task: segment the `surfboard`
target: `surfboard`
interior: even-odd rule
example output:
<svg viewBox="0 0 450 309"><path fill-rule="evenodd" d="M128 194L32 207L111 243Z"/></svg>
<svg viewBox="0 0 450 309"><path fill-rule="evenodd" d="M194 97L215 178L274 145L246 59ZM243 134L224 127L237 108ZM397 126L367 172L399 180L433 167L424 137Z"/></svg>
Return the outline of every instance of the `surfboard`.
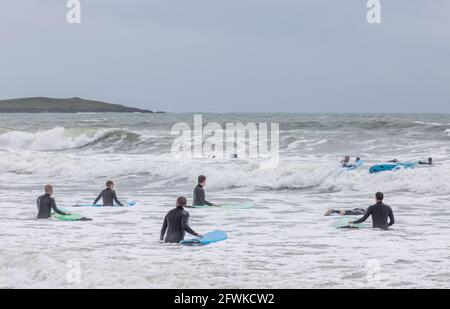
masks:
<svg viewBox="0 0 450 309"><path fill-rule="evenodd" d="M376 165L371 167L369 171L371 174L376 173L388 171L396 171L402 169L408 168L412 168L416 167L418 163L416 162L404 162L402 163L389 163Z"/></svg>
<svg viewBox="0 0 450 309"><path fill-rule="evenodd" d="M347 170L350 171L350 170L354 170L362 166L365 162L364 160L360 160L356 162L351 166L347 167L343 167Z"/></svg>
<svg viewBox="0 0 450 309"><path fill-rule="evenodd" d="M228 238L226 232L218 230L216 230L205 234L204 234L202 238L198 238L198 237L181 241L180 243L181 245L190 246L204 246L209 244L226 240Z"/></svg>
<svg viewBox="0 0 450 309"><path fill-rule="evenodd" d="M104 207L103 204L76 204L72 206L75 207ZM127 201L127 204L123 206L116 205L112 206L104 206L107 207L127 207L136 206L137 204L137 202L133 201Z"/></svg>
<svg viewBox="0 0 450 309"><path fill-rule="evenodd" d="M214 208L233 209L249 209L254 208L255 204L248 202L249 203L233 204L222 204L213 206L201 205L197 205L185 206L188 208Z"/></svg>
<svg viewBox="0 0 450 309"><path fill-rule="evenodd" d="M52 218L59 221L92 221L92 219L85 217L79 214L62 215L58 214L52 214Z"/></svg>
<svg viewBox="0 0 450 309"><path fill-rule="evenodd" d="M347 217L344 217L334 220L333 225L334 228L339 229L357 229L366 228L369 226L368 225L364 223L358 224L349 224L349 221L354 221L358 219L356 218L352 219L352 217Z"/></svg>

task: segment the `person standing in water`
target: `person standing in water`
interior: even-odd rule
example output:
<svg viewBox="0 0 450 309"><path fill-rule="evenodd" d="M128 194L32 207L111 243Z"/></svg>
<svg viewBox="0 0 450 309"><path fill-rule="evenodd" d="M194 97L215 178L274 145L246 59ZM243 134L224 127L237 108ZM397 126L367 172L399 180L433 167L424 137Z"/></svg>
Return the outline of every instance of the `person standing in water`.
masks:
<svg viewBox="0 0 450 309"><path fill-rule="evenodd" d="M392 210L390 206L383 204L384 194L379 191L376 195L376 204L369 207L363 217L355 221L350 221L349 224L357 224L365 222L369 216L372 216L372 222L373 228L387 229L395 223L394 215ZM388 221L389 218L389 223Z"/></svg>
<svg viewBox="0 0 450 309"><path fill-rule="evenodd" d="M51 210L52 210L56 213L62 215L70 215L70 213L66 213L58 209L56 205L55 199L52 197L53 193L53 186L49 184L45 185L45 194L37 198L37 204L38 212L37 219L47 219L51 217Z"/></svg>
<svg viewBox="0 0 450 309"><path fill-rule="evenodd" d="M118 206L123 206L123 204L118 200L116 192L112 189L114 189L114 183L111 179L106 182L106 189L103 190L95 200L93 204L96 205L99 200L102 199L103 201L103 206L114 206L114 201Z"/></svg>
<svg viewBox="0 0 450 309"><path fill-rule="evenodd" d="M201 174L198 178L198 184L194 190L193 195L193 205L196 206L216 206L212 203L208 202L205 198L205 194L204 187L206 184L206 176L202 175Z"/></svg>
<svg viewBox="0 0 450 309"><path fill-rule="evenodd" d="M186 197L178 197L176 205L177 207L168 212L164 219L164 220L160 235L160 240L169 243L178 243L184 239L186 232L193 235L199 237L203 237L191 229L188 223L190 214L186 211L184 209L187 203Z"/></svg>

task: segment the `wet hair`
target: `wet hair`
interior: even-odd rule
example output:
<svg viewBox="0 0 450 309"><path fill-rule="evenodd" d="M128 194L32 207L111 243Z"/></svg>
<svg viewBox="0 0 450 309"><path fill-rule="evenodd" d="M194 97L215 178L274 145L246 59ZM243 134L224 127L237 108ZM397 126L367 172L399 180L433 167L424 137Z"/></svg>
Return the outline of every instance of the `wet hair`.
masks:
<svg viewBox="0 0 450 309"><path fill-rule="evenodd" d="M53 191L53 186L49 184L46 184L44 190L45 188L45 193L49 194L49 193Z"/></svg>
<svg viewBox="0 0 450 309"><path fill-rule="evenodd" d="M384 198L384 194L381 192L377 192L375 196L376 196L376 200L379 201L383 201Z"/></svg>
<svg viewBox="0 0 450 309"><path fill-rule="evenodd" d="M106 186L109 187L115 184L114 183L112 180L108 180L106 183Z"/></svg>
<svg viewBox="0 0 450 309"><path fill-rule="evenodd" d="M204 182L206 180L206 176L202 175L198 176L198 182L199 184Z"/></svg>
<svg viewBox="0 0 450 309"><path fill-rule="evenodd" d="M182 207L186 206L187 202L187 199L184 197L179 197L178 196L177 201L176 203L177 207Z"/></svg>

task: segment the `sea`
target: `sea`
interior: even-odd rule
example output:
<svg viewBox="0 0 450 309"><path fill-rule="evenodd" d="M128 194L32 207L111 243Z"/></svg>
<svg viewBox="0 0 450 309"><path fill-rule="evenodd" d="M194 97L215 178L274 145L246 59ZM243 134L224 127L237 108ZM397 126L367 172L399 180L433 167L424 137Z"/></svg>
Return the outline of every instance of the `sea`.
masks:
<svg viewBox="0 0 450 309"><path fill-rule="evenodd" d="M278 164L268 167L261 159L242 156L174 156L173 144L176 139L173 129L178 122L194 127L194 113L164 113L158 114L112 113L49 114L0 114L0 288L286 288L450 288L450 114L274 114L202 113L203 125L214 123L224 127L228 123L279 124ZM255 203L253 209L189 209L191 227L200 234L223 229L228 235L228 240L201 247L189 247L159 242L160 231L165 214L174 207L178 196L186 196L192 204L192 193L200 174L207 175L206 194L209 201L220 204ZM371 228L357 229L335 229L336 216L324 217L327 208L340 209L366 208L374 203L374 194L379 191L385 192L385 203L392 207L397 222L388 232ZM38 221L36 201L47 183L54 185L54 196L59 208L94 219L90 221L63 222L51 219ZM77 208L72 205L92 202L109 179L113 180L119 199L137 201L134 207ZM374 174L369 173L369 167L394 159L406 162L424 160L434 158L434 165ZM345 155L362 158L366 164L353 171L344 170L339 164Z"/></svg>

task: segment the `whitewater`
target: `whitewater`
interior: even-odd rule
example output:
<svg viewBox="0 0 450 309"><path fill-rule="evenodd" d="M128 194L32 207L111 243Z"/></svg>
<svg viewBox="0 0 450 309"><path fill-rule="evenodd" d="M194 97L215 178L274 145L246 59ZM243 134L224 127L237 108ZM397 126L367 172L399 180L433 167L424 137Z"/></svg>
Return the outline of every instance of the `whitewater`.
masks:
<svg viewBox="0 0 450 309"><path fill-rule="evenodd" d="M171 149L174 139L170 129L178 122L192 123L194 114L94 114L0 114L0 288L450 288L450 115L262 114L203 114L204 122L280 123L280 163L276 168L264 169L258 160L225 158L181 159L172 155ZM228 232L229 240L199 248L191 248L159 243L159 233L165 213L173 208L177 197L183 194L190 201L199 174L208 176L207 199L217 203L238 203L252 201L256 206L252 209L190 209L190 226L199 233L219 229ZM333 229L334 217L323 217L326 208L350 208L371 206L376 191L383 191L396 216L396 223L390 231ZM36 200L47 183L54 184L56 201L60 208L92 218L89 222L36 221ZM133 199L139 203L136 207L112 208L73 208L73 204L92 202L108 179L115 180L119 200ZM404 161L424 160L431 156L435 160L434 166L370 175L369 167L395 158ZM362 157L367 164L349 173L340 169L339 162L345 154ZM76 282L67 279L74 262L79 263L82 277Z"/></svg>

